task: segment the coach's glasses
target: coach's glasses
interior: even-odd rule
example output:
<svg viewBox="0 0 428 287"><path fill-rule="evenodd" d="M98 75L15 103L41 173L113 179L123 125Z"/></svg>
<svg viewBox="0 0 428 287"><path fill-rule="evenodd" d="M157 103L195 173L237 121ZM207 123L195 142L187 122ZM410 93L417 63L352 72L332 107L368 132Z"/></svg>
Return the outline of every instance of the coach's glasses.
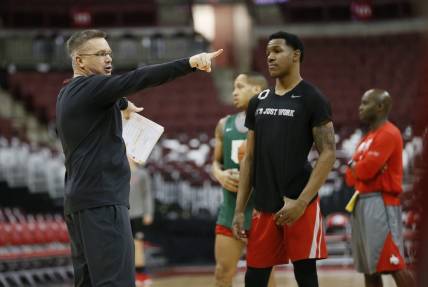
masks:
<svg viewBox="0 0 428 287"><path fill-rule="evenodd" d="M113 52L100 51L100 52L89 54L79 54L79 56L90 56L105 57L110 56L112 59L113 53Z"/></svg>

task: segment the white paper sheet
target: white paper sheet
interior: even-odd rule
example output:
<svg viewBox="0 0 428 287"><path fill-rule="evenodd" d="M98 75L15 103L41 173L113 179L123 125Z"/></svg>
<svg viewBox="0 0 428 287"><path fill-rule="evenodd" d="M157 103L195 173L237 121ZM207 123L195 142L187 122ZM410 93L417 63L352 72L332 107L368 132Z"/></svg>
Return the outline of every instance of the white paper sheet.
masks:
<svg viewBox="0 0 428 287"><path fill-rule="evenodd" d="M126 145L127 149L127 154L136 162L140 164L144 164L149 156L155 145L164 131L164 127L136 113L132 113L128 121L122 118L123 128L123 133L122 135Z"/></svg>

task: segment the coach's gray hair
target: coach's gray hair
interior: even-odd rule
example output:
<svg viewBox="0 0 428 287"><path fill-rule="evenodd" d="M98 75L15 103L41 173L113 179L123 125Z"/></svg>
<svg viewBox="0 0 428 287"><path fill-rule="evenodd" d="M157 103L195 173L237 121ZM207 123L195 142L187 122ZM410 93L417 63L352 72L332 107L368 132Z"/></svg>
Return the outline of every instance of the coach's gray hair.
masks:
<svg viewBox="0 0 428 287"><path fill-rule="evenodd" d="M67 51L70 56L72 56L75 51L84 44L88 41L95 38L106 38L108 34L100 30L91 29L93 30L86 30L74 33L67 41Z"/></svg>

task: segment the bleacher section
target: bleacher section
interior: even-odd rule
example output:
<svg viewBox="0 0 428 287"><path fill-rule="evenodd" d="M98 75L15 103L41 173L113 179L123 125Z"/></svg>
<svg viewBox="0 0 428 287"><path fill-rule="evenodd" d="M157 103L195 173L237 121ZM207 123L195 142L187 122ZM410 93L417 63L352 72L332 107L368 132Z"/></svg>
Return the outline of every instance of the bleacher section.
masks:
<svg viewBox="0 0 428 287"><path fill-rule="evenodd" d="M37 5L33 5L32 1L26 0L5 0L0 3L0 16L4 21L3 25L7 27L24 28L45 27L57 28L84 27L91 25L103 27L132 26L152 26L157 24L157 8L156 1L152 0L138 1L138 2L127 0L120 3L114 0L100 1L94 0L84 4L66 0L55 1L49 0L44 0L38 1Z"/></svg>
<svg viewBox="0 0 428 287"><path fill-rule="evenodd" d="M70 73L41 73L33 71L35 72L20 72L11 74L9 78L11 91L16 100L22 101L26 107L30 110L40 119L47 123L51 121L55 118L55 112L56 98L64 80L71 78L72 74Z"/></svg>
<svg viewBox="0 0 428 287"><path fill-rule="evenodd" d="M388 0L376 1L354 0L345 1L341 0L320 1L318 0L292 1L270 1L256 0L246 3L254 3L252 8L255 10L256 17L255 18L258 24L269 24L273 21L279 21L276 19L266 19L266 10L275 8L279 10L279 16L283 16L280 23L313 23L344 22L354 20L374 20L376 21L390 19L408 18L413 16L418 12L412 9L413 4L411 0Z"/></svg>
<svg viewBox="0 0 428 287"><path fill-rule="evenodd" d="M358 119L357 110L362 93L369 88L378 87L390 91L394 102L391 119L402 128L414 124L416 115L412 111L413 107L421 102L420 89L419 85L422 75L419 65L421 61L418 57L424 48L421 34L396 34L380 36L313 38L304 39L306 50L302 71L304 78L312 82L322 90L332 103L335 124L337 129L346 128L348 133L358 127ZM221 104L217 98L218 93L214 85L213 78L208 74L196 73L160 87L151 89L130 98L145 108L144 114L166 126L166 131L173 133L212 133L218 118L232 111L230 107ZM15 98L23 101L38 117L46 122L54 121L55 116L55 101L63 80L71 76L71 72L50 72L46 73L28 72L18 72L10 75L10 85ZM265 50L266 40L260 40L254 54L254 69L267 74Z"/></svg>
<svg viewBox="0 0 428 287"><path fill-rule="evenodd" d="M217 97L217 93L211 75L203 73L195 73L162 86L150 89L129 98L132 102L145 108L143 114L165 126L166 132L170 134L187 133L197 134L200 133L206 133L213 134L216 123L222 117L229 113L234 112L232 108L221 103ZM39 72L19 72L10 75L10 84L12 92L16 99L23 101L40 119L46 122L53 122L55 119L55 112L56 98L64 80L71 77L71 73L61 72L37 73Z"/></svg>
<svg viewBox="0 0 428 287"><path fill-rule="evenodd" d="M13 127L13 123L10 119L2 118L0 116L0 135L2 135L6 137L11 137L17 133L16 129Z"/></svg>
<svg viewBox="0 0 428 287"><path fill-rule="evenodd" d="M0 207L0 285L5 287L14 286L48 286L49 284L70 281L73 275L70 263L70 252L69 239L65 223L61 215L57 214L28 214L17 208Z"/></svg>
<svg viewBox="0 0 428 287"><path fill-rule="evenodd" d="M216 124L221 117L234 112L233 108L220 102L211 74L197 72L195 73L178 79L171 83L142 92L130 98L134 103L144 107L143 114L165 126L166 133L176 135L180 133L184 133L193 136L203 133L213 135Z"/></svg>
<svg viewBox="0 0 428 287"><path fill-rule="evenodd" d="M29 192L34 194L41 193L47 193L52 200L59 200L63 199L65 170L64 163L64 156L44 147L33 146L16 138L8 139L0 137L0 181L5 181L10 188L27 188Z"/></svg>

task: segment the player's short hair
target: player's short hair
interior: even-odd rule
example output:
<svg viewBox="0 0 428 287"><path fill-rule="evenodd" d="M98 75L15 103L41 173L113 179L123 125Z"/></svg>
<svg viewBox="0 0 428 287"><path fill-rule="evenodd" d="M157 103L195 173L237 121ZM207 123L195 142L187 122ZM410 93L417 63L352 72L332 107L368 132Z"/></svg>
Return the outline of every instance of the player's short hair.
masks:
<svg viewBox="0 0 428 287"><path fill-rule="evenodd" d="M266 79L262 74L255 72L247 72L242 74L246 76L246 78L247 82L252 85L257 86L258 86L262 89L260 90L264 90L268 87L268 83Z"/></svg>
<svg viewBox="0 0 428 287"><path fill-rule="evenodd" d="M274 33L269 36L269 41L273 39L284 39L286 43L286 45L294 49L295 50L300 50L300 63L302 63L304 58L304 47L303 43L297 35L289 33L283 31L279 31L279 32Z"/></svg>
<svg viewBox="0 0 428 287"><path fill-rule="evenodd" d="M67 46L66 44L68 54L71 56L75 51L88 41L95 38L106 38L108 34L100 30L90 29L92 30L86 30L74 33L67 41Z"/></svg>

